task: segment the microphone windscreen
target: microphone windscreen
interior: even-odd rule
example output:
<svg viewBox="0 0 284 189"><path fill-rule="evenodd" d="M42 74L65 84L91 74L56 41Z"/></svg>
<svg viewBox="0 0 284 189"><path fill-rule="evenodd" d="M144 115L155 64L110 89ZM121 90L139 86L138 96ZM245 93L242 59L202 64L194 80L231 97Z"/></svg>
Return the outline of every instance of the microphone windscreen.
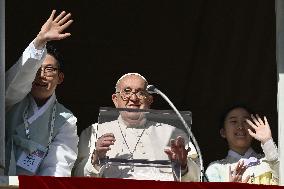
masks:
<svg viewBox="0 0 284 189"><path fill-rule="evenodd" d="M157 88L153 85L148 85L146 88L147 92L151 94L156 93L155 89Z"/></svg>

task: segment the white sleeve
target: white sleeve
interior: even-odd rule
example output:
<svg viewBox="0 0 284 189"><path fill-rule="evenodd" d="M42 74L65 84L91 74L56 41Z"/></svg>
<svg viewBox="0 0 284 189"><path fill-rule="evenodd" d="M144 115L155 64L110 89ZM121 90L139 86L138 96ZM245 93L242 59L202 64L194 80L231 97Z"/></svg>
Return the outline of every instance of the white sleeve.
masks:
<svg viewBox="0 0 284 189"><path fill-rule="evenodd" d="M194 146L189 140L189 139L184 131L180 129L175 129L173 133L171 138L175 138L179 136L180 136L183 138L184 138L186 144L186 148L190 148L190 150L188 154L187 163L188 170L184 173L181 179L182 181L187 182L199 182L200 180L200 166L193 160L197 160L198 155Z"/></svg>
<svg viewBox="0 0 284 189"><path fill-rule="evenodd" d="M270 167L272 171L272 174L273 178L279 179L279 169L280 163L278 153L277 147L272 138L265 143L266 144L261 145L262 148L265 155L265 158Z"/></svg>
<svg viewBox="0 0 284 189"><path fill-rule="evenodd" d="M31 42L27 48L26 48L21 57L6 73L5 76L5 109L7 110L12 106L23 99L30 91L32 86L32 83L36 75L37 71L41 65L45 57L46 53L46 48L40 49L42 50L37 50L34 46L33 42Z"/></svg>
<svg viewBox="0 0 284 189"><path fill-rule="evenodd" d="M222 178L220 170L218 168L218 164L216 163L210 163L210 164L206 170L206 172L205 173L210 183L211 182L224 182L224 180L222 180Z"/></svg>
<svg viewBox="0 0 284 189"><path fill-rule="evenodd" d="M41 164L40 168L39 175L48 176L58 176L62 177L67 176L71 176L71 171L74 165L74 163L77 157L78 148L77 148L79 137L78 139L77 132L77 128L76 124L77 120L76 117L72 116L72 117L68 119L66 123L61 127L58 133L50 145L48 153Z"/></svg>
<svg viewBox="0 0 284 189"><path fill-rule="evenodd" d="M199 182L200 180L200 167L190 158L188 158L187 165L188 169L186 173L182 176L181 181L186 182Z"/></svg>
<svg viewBox="0 0 284 189"><path fill-rule="evenodd" d="M265 158L269 161L274 161L278 160L278 151L276 146L273 140L274 139L272 139L268 140L265 144L262 145L261 143L261 146L265 155Z"/></svg>
<svg viewBox="0 0 284 189"><path fill-rule="evenodd" d="M99 170L95 169L91 162L91 158L93 151L95 148L95 137L93 134L93 127L96 127L96 124L93 124L93 125L89 127L82 131L79 142L78 147L78 156L76 161L75 164L73 172L74 176L98 176L99 174Z"/></svg>

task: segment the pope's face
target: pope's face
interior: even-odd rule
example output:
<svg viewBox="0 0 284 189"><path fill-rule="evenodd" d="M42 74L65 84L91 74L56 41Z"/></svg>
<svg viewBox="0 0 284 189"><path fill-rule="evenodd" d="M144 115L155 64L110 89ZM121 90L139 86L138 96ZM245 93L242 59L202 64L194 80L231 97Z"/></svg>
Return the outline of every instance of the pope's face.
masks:
<svg viewBox="0 0 284 189"><path fill-rule="evenodd" d="M114 103L116 108L121 108L140 109L149 109L153 99L151 95L149 95L146 91L146 84L144 79L137 75L128 75L121 80L117 86L118 90L115 94L112 95L112 99ZM143 114L140 112L125 112L121 114L124 120L126 120L126 119L135 121L136 120L140 120Z"/></svg>

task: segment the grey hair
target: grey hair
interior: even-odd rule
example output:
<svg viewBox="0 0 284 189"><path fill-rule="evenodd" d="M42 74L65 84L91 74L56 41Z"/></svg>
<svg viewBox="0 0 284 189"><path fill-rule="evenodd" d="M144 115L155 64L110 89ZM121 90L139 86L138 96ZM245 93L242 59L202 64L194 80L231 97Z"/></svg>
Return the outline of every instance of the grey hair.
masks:
<svg viewBox="0 0 284 189"><path fill-rule="evenodd" d="M118 87L118 86L122 79L126 78L125 77L133 75L141 77L145 82L146 87L148 84L147 79L146 81L145 77L138 73L128 73L126 74L125 74L118 79L115 86L115 92L119 92Z"/></svg>

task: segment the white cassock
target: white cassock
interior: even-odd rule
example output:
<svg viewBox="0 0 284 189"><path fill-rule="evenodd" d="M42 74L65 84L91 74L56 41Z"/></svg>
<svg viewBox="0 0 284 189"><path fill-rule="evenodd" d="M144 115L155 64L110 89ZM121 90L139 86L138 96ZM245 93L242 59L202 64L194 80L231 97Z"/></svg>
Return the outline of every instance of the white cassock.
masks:
<svg viewBox="0 0 284 189"><path fill-rule="evenodd" d="M117 158L128 159L133 154L133 159L164 160L169 160L167 155L163 150L169 146L170 139L175 139L179 136L184 138L187 145L191 150L188 155L188 172L184 173L181 179L183 181L192 181L199 182L200 169L193 159L198 158L194 147L192 143L188 142L188 138L183 131L170 125L148 121L139 126L131 127L126 127L120 115L118 120L104 123L100 125L94 124L83 131L80 137L78 157L74 167L74 176L90 176L110 178L125 178L145 180L174 180L172 168L140 167L134 167L134 171L128 166L110 166L94 167L91 163L91 157L95 148L95 144L98 138L99 137L106 133L113 133L116 140L106 155L110 158Z"/></svg>

